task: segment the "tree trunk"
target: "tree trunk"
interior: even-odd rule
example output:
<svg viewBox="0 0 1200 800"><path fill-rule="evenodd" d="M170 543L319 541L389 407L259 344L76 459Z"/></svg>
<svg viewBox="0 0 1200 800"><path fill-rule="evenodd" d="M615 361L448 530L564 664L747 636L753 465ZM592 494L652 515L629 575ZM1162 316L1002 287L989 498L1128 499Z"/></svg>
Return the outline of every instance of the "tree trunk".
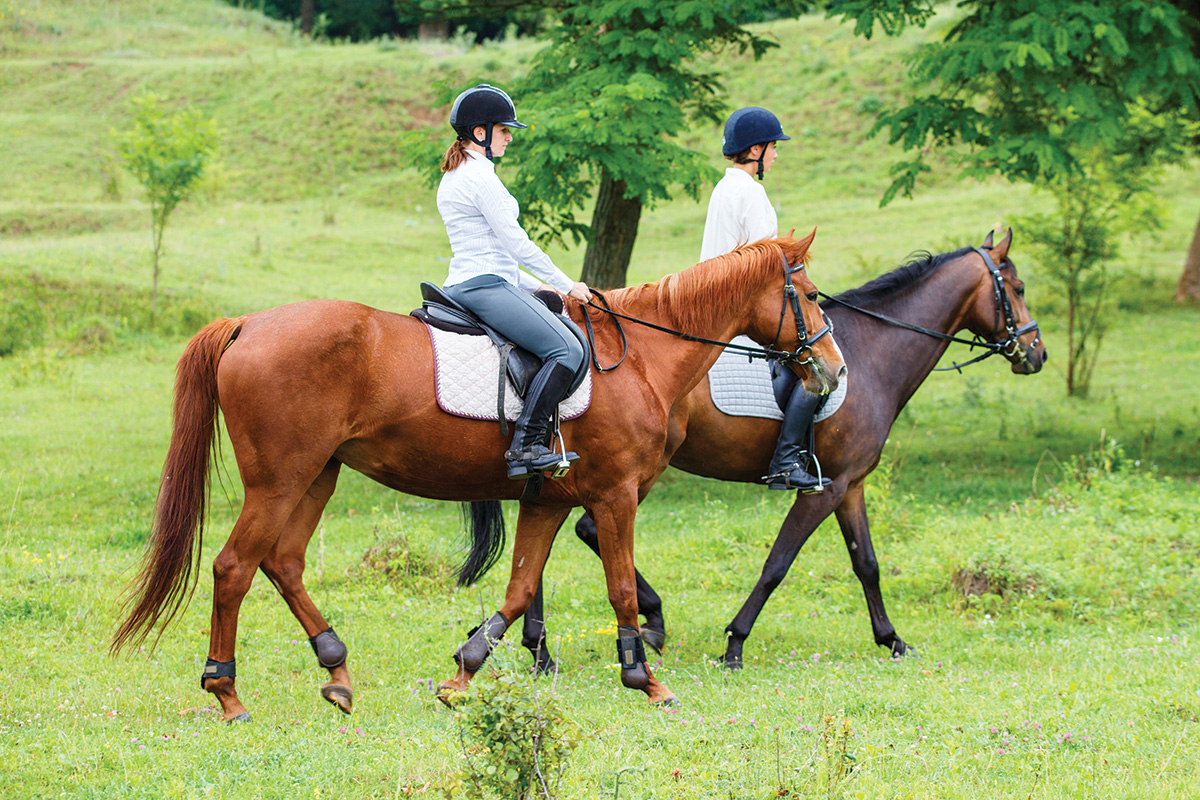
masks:
<svg viewBox="0 0 1200 800"><path fill-rule="evenodd" d="M624 196L626 186L624 182L616 180L605 170L602 175L595 208L592 219L592 237L584 256L581 280L591 288L606 289L623 287L626 282L626 274L636 237L642 206L641 198L628 198Z"/></svg>
<svg viewBox="0 0 1200 800"><path fill-rule="evenodd" d="M1184 269L1179 282L1175 299L1181 302L1187 301L1194 302L1200 302L1200 219L1197 225L1185 262Z"/></svg>
<svg viewBox="0 0 1200 800"><path fill-rule="evenodd" d="M300 13L301 30L304 35L311 36L315 14L315 0L301 0Z"/></svg>
<svg viewBox="0 0 1200 800"><path fill-rule="evenodd" d="M419 41L446 41L449 37L449 23L447 19L421 21L418 26L418 37Z"/></svg>

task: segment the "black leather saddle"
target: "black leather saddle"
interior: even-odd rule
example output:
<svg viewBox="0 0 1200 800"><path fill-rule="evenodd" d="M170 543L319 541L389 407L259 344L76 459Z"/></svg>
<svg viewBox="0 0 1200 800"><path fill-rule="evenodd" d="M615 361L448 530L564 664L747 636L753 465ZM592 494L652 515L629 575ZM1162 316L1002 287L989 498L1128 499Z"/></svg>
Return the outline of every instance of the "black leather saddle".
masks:
<svg viewBox="0 0 1200 800"><path fill-rule="evenodd" d="M502 363L519 397L524 398L531 381L543 365L543 360L534 354L515 345L445 293L440 287L429 282L420 282L423 306L412 311L411 315L434 327L459 334L488 336L500 350ZM590 350L586 337L578 326L563 314L563 300L556 292L542 290L533 295L559 316L559 320L580 342L584 350L584 358L572 381L570 392L574 392L582 383L590 367ZM503 381L501 380L501 404L503 395ZM502 425L505 416L500 414Z"/></svg>

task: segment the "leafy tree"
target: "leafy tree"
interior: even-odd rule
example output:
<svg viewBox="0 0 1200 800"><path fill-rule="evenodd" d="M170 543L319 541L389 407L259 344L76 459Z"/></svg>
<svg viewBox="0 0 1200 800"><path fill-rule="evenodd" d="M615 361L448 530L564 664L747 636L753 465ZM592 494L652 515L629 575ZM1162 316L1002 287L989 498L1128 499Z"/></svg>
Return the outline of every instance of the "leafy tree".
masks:
<svg viewBox="0 0 1200 800"><path fill-rule="evenodd" d="M1183 130L1180 119L1200 120L1200 6L1199 0L1131 0L1119 3L1102 0L1011 0L1003 3L964 0L958 5L966 14L942 40L928 44L913 56L908 67L916 86L925 87L904 106L881 114L877 129L887 129L890 140L917 154L893 168L894 182L883 197L886 204L899 192L909 197L932 149L955 158L967 175L1001 174L1013 180L1047 184L1079 169L1079 154L1126 149L1131 117L1147 112L1175 131ZM925 0L834 0L828 10L856 23L856 32L869 38L877 24L890 35L910 24L924 25L932 15L933 4ZM1200 299L1200 222L1178 293ZM1154 138L1144 147L1163 146L1163 158L1177 158L1177 143Z"/></svg>
<svg viewBox="0 0 1200 800"><path fill-rule="evenodd" d="M126 166L146 189L151 211L153 246L153 284L151 314L156 312L163 233L169 217L178 204L192 195L206 166L216 151L217 137L215 121L202 119L196 111L187 110L169 115L164 111L155 95L147 93L133 101L133 120L130 130L114 134L120 154Z"/></svg>
<svg viewBox="0 0 1200 800"><path fill-rule="evenodd" d="M1077 155L1077 170L1061 172L1043 187L1054 196L1058 210L1052 214L1033 214L1020 220L1023 229L1031 238L1043 272L1066 300L1067 354L1066 386L1068 395L1086 398L1102 342L1115 313L1109 291L1120 277L1113 265L1119 254L1118 242L1123 234L1138 234L1159 227L1161 214L1150 191L1161 178L1161 170L1136 150L1115 155L1102 150Z"/></svg>
<svg viewBox="0 0 1200 800"><path fill-rule="evenodd" d="M719 123L725 110L718 74L695 64L695 56L730 46L759 58L777 44L745 27L742 20L762 18L767 12L796 15L809 4L800 0L735 0L717 4L696 0L665 4L654 0L617 0L558 2L551 0L516 0L495 5L507 12L541 7L555 11L558 21L545 32L546 46L536 55L528 75L512 88L522 118L533 123L533 129L521 133L521 145L505 157L521 167L510 188L521 201L523 223L544 242L588 239L581 279L599 289L623 285L642 210L670 198L680 188L698 200L700 191L717 177L704 155L682 147L673 139L699 119ZM478 7L445 0L409 0L401 4L426 15L475 13ZM590 226L578 221L575 215L596 196Z"/></svg>

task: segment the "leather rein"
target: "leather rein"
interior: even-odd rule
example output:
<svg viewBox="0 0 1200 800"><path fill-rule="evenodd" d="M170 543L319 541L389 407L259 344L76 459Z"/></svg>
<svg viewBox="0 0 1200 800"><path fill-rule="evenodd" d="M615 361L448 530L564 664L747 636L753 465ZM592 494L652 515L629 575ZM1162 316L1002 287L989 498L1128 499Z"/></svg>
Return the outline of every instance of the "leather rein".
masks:
<svg viewBox="0 0 1200 800"><path fill-rule="evenodd" d="M686 341L708 344L743 352L751 359L777 360L783 364L797 363L801 365L812 363L813 357L813 346L833 331L832 322L822 313L824 326L810 337L803 317L798 294L791 275L806 268L803 262L792 268L782 254L784 275L784 298L776 335L769 348L751 347L725 341L710 339L686 333L614 311L603 294L597 290L592 290L592 294L600 298L603 307L590 301L586 305L605 313L614 319L622 344L622 355L613 365L604 368L600 365L596 351L594 332L590 317L585 311L584 320L594 368L601 373L615 370L626 358L628 351L628 341L620 321L624 320L670 334ZM798 345L794 351L776 349L789 304L792 308L796 327ZM808 357L800 358L806 350Z"/></svg>
<svg viewBox="0 0 1200 800"><path fill-rule="evenodd" d="M995 294L996 318L992 339L999 336L1002 318L1006 336L1003 341L989 341L976 334L973 339L967 339L935 331L859 307L823 293L819 293L822 298L883 322L946 341L966 344L972 348L979 347L985 348L986 352L962 363L953 362L951 367L935 368L933 371L956 371L960 373L962 368L998 354L1010 358L1021 352L1019 337L1031 332L1038 332L1031 347L1036 347L1040 339L1040 332L1036 320L1032 319L1023 326L1017 326L1012 306L1004 287L1004 281L999 268L984 249L976 247L975 251L982 257L992 279Z"/></svg>

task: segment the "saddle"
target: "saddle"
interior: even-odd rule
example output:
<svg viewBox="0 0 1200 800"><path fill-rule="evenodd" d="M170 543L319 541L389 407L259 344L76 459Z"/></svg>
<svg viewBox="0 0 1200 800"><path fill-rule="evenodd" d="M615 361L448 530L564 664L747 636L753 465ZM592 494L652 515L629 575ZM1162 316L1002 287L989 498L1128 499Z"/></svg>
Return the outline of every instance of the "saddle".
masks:
<svg viewBox="0 0 1200 800"><path fill-rule="evenodd" d="M458 334L488 336L499 350L502 373L498 376L500 404L503 408L506 375L520 398L524 398L533 378L543 365L543 360L534 354L519 347L446 294L438 285L421 281L420 286L423 302L422 307L409 312L412 316L433 327ZM559 316L559 320L579 340L584 349L585 357L574 375L568 395L580 387L590 368L590 348L583 332L575 323L563 314L564 308L562 298L555 292L544 290L533 295ZM502 411L500 417L502 428L506 427Z"/></svg>

